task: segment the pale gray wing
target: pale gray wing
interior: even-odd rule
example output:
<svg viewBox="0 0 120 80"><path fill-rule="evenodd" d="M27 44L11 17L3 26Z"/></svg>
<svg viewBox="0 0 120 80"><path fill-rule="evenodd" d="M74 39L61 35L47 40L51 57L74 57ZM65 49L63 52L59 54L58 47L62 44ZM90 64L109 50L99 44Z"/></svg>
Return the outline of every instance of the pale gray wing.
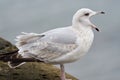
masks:
<svg viewBox="0 0 120 80"><path fill-rule="evenodd" d="M49 62L49 61L57 58L63 56L67 54L73 50L77 48L77 45L73 44L62 44L58 43L46 42L42 42L43 46L47 45L46 46L44 49L40 49L39 47L35 46L31 47L29 51L26 53L29 53L29 56L33 57L42 61Z"/></svg>
<svg viewBox="0 0 120 80"><path fill-rule="evenodd" d="M46 35L40 40L47 41L51 41L57 43L69 44L73 43L71 44L74 44L76 40L76 34L73 32L72 27L66 27L64 28L59 28L48 31L44 33L42 33L42 35Z"/></svg>
<svg viewBox="0 0 120 80"><path fill-rule="evenodd" d="M60 28L49 31L42 34L29 33L25 34L20 37L18 37L19 39L18 38L18 42L17 44L19 49L20 49L19 53L24 57L33 57L44 61L48 61L52 59L54 59L58 57L62 56L70 52L76 48L77 48L77 47L76 43L75 45L76 37L74 33L71 29L72 28L68 27L66 28ZM22 45L19 43L23 43Z"/></svg>

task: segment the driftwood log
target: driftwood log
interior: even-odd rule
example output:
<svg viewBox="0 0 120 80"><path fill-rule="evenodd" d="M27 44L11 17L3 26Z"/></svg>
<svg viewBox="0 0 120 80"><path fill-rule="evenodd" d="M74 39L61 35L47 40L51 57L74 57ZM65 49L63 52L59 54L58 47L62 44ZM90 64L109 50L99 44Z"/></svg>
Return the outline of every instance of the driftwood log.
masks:
<svg viewBox="0 0 120 80"><path fill-rule="evenodd" d="M17 53L18 49L16 48L17 47L11 44L11 43L7 41L2 38L0 38L0 80L60 80L60 72L59 68L56 67L52 65L48 64L46 64L38 60L33 59L31 58L32 59L20 58L13 58L13 56L14 56L19 53ZM15 69L12 69L8 67L7 63L8 61L21 62L29 62ZM73 80L79 80L74 77L68 74L66 74L67 76L67 78L69 78Z"/></svg>

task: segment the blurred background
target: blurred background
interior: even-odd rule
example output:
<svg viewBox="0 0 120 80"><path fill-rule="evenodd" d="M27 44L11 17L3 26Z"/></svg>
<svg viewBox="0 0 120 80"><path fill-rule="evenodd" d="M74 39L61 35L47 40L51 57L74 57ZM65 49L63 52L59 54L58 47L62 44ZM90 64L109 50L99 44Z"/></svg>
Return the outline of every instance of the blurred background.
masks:
<svg viewBox="0 0 120 80"><path fill-rule="evenodd" d="M48 30L55 28L67 26L71 25L72 17L75 12L79 9L84 7L87 8L98 11L105 11L106 13L105 15L101 15L95 16L91 18L92 22L97 26L98 26L101 31L99 32L94 31L95 33L95 39L91 49L90 49L88 54L86 55L80 60L76 62L68 64L65 65L66 69L66 71L81 80L120 80L120 41L120 15L120 11L119 9L120 5L120 1L118 0L0 0L0 37L2 37L10 41L14 44L16 44L14 40L16 36L20 34L22 32L30 32L41 33Z"/></svg>

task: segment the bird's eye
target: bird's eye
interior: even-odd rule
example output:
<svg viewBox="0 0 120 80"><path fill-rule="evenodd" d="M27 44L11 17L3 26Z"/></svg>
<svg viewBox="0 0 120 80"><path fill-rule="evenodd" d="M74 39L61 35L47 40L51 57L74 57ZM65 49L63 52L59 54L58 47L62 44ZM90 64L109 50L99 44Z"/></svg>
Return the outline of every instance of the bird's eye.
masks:
<svg viewBox="0 0 120 80"><path fill-rule="evenodd" d="M83 15L88 16L89 16L89 13L86 13Z"/></svg>

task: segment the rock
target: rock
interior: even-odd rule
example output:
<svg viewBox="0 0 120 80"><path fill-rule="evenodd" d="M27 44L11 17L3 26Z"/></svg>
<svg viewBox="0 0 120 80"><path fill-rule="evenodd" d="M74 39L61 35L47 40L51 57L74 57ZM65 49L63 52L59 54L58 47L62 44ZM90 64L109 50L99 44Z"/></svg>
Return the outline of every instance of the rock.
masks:
<svg viewBox="0 0 120 80"><path fill-rule="evenodd" d="M17 50L16 46L12 45L9 41L5 40L4 39L0 37L0 55L3 54L4 54L15 51L16 50Z"/></svg>
<svg viewBox="0 0 120 80"><path fill-rule="evenodd" d="M54 66L50 65L51 64L37 63L38 62L31 63L33 62L27 63L25 64L20 67L19 67L15 69L10 69L5 63L1 62L0 63L0 80L60 80L60 75L59 77L60 73L60 70ZM68 79L77 80L76 78L71 76L67 74L67 77Z"/></svg>
<svg viewBox="0 0 120 80"><path fill-rule="evenodd" d="M52 65L39 62L30 62L23 65L15 69L12 69L8 67L7 63L0 61L0 80L60 80L60 72L59 68L56 67ZM17 48L9 42L1 38L0 39L0 55L3 54L7 54L9 52L13 52L11 51L17 50ZM77 80L76 78L68 74L66 74L66 75L68 79Z"/></svg>

